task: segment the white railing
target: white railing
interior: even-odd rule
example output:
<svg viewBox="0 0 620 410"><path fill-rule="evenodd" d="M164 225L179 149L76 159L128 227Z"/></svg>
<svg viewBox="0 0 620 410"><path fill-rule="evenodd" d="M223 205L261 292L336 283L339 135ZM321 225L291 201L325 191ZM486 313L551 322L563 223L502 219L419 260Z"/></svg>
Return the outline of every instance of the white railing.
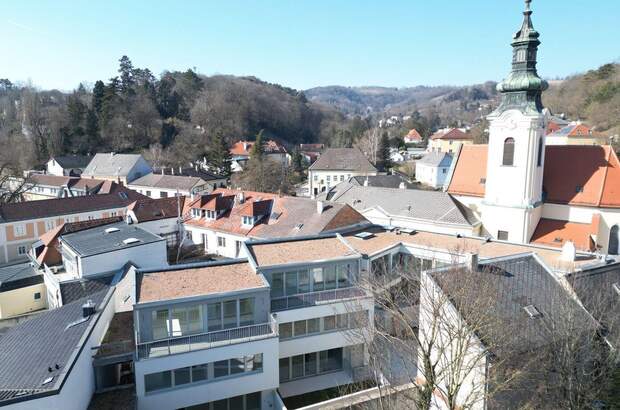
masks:
<svg viewBox="0 0 620 410"><path fill-rule="evenodd" d="M276 336L278 335L278 327L274 316L270 314L270 322L204 333L175 337L148 342L140 343L136 344L136 353L139 360L143 359L212 348L258 340Z"/></svg>
<svg viewBox="0 0 620 410"><path fill-rule="evenodd" d="M358 287L347 287L349 288L344 288L306 293L288 296L273 298L271 300L271 311L274 312L285 310L317 305L327 303L338 300L343 300L368 296L368 294L362 289Z"/></svg>

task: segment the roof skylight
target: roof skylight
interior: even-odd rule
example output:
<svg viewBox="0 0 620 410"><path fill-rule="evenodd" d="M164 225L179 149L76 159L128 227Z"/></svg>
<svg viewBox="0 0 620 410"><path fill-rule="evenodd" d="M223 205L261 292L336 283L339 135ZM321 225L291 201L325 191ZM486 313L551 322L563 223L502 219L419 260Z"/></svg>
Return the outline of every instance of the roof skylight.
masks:
<svg viewBox="0 0 620 410"><path fill-rule="evenodd" d="M539 310L533 305L528 305L523 308L528 314L531 318L535 318L541 316L541 314Z"/></svg>
<svg viewBox="0 0 620 410"><path fill-rule="evenodd" d="M132 237L129 238L125 239L124 238L123 242L125 245L134 244L140 242L140 240L136 238Z"/></svg>
<svg viewBox="0 0 620 410"><path fill-rule="evenodd" d="M105 228L105 233L109 234L115 232L119 232L120 230L120 229L115 227L111 227L106 229Z"/></svg>

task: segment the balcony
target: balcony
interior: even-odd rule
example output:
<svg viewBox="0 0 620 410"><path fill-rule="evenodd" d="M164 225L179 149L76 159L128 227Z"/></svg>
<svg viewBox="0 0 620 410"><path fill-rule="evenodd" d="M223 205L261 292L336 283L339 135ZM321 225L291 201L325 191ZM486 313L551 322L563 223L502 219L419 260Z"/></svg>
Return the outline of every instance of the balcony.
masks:
<svg viewBox="0 0 620 410"><path fill-rule="evenodd" d="M367 292L360 288L356 287L347 287L349 288L344 288L306 293L282 297L274 298L271 299L271 311L274 312L331 303L338 301L370 296Z"/></svg>
<svg viewBox="0 0 620 410"><path fill-rule="evenodd" d="M235 328L169 338L150 342L138 343L136 349L138 360L166 356L174 354L185 353L195 351L265 339L278 336L278 328L277 323L273 315L270 315L270 321L266 323L258 324Z"/></svg>

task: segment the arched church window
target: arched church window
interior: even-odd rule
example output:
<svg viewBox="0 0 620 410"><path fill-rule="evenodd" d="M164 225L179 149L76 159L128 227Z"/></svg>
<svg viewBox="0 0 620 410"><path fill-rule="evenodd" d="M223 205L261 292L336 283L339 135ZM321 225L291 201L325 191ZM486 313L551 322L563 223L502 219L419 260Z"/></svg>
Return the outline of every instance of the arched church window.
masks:
<svg viewBox="0 0 620 410"><path fill-rule="evenodd" d="M618 255L619 253L619 225L615 225L611 227L609 240L608 249L608 254L613 255Z"/></svg>
<svg viewBox="0 0 620 410"><path fill-rule="evenodd" d="M537 163L537 166L540 167L542 166L543 145L543 141L541 137L538 141Z"/></svg>
<svg viewBox="0 0 620 410"><path fill-rule="evenodd" d="M512 166L514 163L514 158L515 142L513 138L508 138L504 141L503 158L502 165L505 166Z"/></svg>

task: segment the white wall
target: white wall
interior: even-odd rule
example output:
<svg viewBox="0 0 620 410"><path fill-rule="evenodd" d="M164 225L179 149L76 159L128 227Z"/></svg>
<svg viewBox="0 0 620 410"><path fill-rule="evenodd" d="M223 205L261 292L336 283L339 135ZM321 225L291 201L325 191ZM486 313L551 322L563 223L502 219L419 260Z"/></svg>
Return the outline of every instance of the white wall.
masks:
<svg viewBox="0 0 620 410"><path fill-rule="evenodd" d="M144 360L135 362L136 390L138 401L138 409L155 409L170 410L255 392L276 389L279 384L278 337L272 338L191 352ZM253 355L263 352L263 371L245 375L232 376L222 380L212 379L203 383L190 384L185 387L179 387L159 392L145 393L144 376L147 374L189 366L197 364L208 363L238 357Z"/></svg>
<svg viewBox="0 0 620 410"><path fill-rule="evenodd" d="M244 236L218 232L207 228L193 226L185 223L184 228L187 232L191 232L192 242L196 245L202 244L203 242L202 234L207 234L207 247L206 251L209 253L215 254L226 257L233 258L239 257L240 258L246 257L246 253L242 245L238 257L236 254L236 241L244 242L251 238ZM221 237L225 238L225 247L218 247L217 237Z"/></svg>
<svg viewBox="0 0 620 410"><path fill-rule="evenodd" d="M329 171L319 170L309 170L309 176L310 196L314 195L314 188L317 188L317 192L321 193L323 189L328 190L341 182L345 181L349 178L355 176L372 176L377 175L377 172L356 172L344 170L333 170ZM327 181L327 176L330 176L330 181Z"/></svg>
<svg viewBox="0 0 620 410"><path fill-rule="evenodd" d="M111 272L122 268L127 262L131 262L135 265L143 269L164 267L168 266L166 244L165 239L161 241L130 247L96 255L80 258L80 267L79 276L86 277L107 272Z"/></svg>
<svg viewBox="0 0 620 410"><path fill-rule="evenodd" d="M416 166L416 180L427 185L437 188L443 187L449 172L449 167L438 167L417 163Z"/></svg>

